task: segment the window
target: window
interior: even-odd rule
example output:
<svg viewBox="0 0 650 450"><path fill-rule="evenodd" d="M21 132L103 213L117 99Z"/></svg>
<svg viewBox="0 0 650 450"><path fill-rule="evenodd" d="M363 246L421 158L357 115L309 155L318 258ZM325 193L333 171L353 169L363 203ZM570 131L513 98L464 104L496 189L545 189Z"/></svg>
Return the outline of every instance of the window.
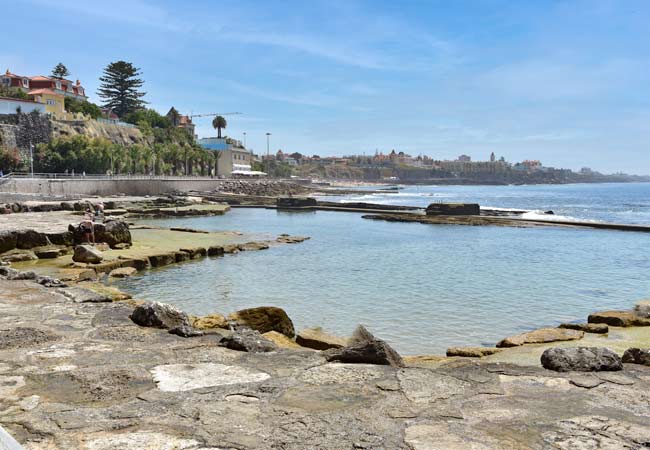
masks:
<svg viewBox="0 0 650 450"><path fill-rule="evenodd" d="M61 82L57 81L55 83L56 89L59 89L60 91L61 87Z"/></svg>
<svg viewBox="0 0 650 450"><path fill-rule="evenodd" d="M2 78L2 84L6 86L10 86L11 80L11 79L7 77L3 77L5 78Z"/></svg>
<svg viewBox="0 0 650 450"><path fill-rule="evenodd" d="M50 105L54 106L54 104L55 106L57 102L54 100L47 100L47 104Z"/></svg>
<svg viewBox="0 0 650 450"><path fill-rule="evenodd" d="M29 80L25 78L23 78L22 81L22 85L24 88L28 88L29 86Z"/></svg>

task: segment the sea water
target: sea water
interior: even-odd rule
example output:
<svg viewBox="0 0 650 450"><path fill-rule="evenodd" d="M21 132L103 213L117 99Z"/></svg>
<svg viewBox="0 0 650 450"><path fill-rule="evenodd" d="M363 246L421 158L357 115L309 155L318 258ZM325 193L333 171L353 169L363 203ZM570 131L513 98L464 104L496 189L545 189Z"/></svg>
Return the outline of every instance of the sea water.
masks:
<svg viewBox="0 0 650 450"><path fill-rule="evenodd" d="M213 231L237 230L254 235L255 239L272 238L282 233L311 236L309 241L294 245L283 245L266 251L246 252L223 258L209 258L146 272L118 282L119 287L139 297L172 303L192 314L227 313L246 307L273 305L285 308L298 329L316 325L336 334L348 336L359 322L406 354L444 353L446 347L464 345L494 345L500 338L544 326L555 326L562 322L584 321L589 313L601 309L630 308L636 300L650 297L650 234L587 229L448 226L362 220L361 214L342 212L284 212L262 209L234 209L223 216L148 221L161 226L184 226ZM650 224L650 184L523 186L431 186L409 187L394 193L334 197L334 201L358 201L425 206L434 200L478 202L491 207L536 211L553 210L559 215L581 219Z"/></svg>

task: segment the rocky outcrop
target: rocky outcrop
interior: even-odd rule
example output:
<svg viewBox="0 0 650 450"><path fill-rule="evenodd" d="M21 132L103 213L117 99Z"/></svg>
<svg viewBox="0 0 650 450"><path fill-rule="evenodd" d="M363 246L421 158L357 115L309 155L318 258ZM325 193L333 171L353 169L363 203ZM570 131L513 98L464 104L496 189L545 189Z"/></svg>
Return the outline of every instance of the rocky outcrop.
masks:
<svg viewBox="0 0 650 450"><path fill-rule="evenodd" d="M343 348L347 343L346 339L332 335L323 331L322 327L314 327L305 329L299 332L296 337L296 343L303 347L311 348L317 350L325 350L335 348Z"/></svg>
<svg viewBox="0 0 650 450"><path fill-rule="evenodd" d="M137 273L137 269L133 267L123 267L121 268L116 269L112 270L109 274L109 277L116 278L124 278L129 277Z"/></svg>
<svg viewBox="0 0 650 450"><path fill-rule="evenodd" d="M97 250L89 245L80 245L75 247L73 256L72 258L74 262L96 264L102 262L103 258L102 253Z"/></svg>
<svg viewBox="0 0 650 450"><path fill-rule="evenodd" d="M451 357L482 357L491 355L502 351L502 349L490 347L451 347L446 350L446 356Z"/></svg>
<svg viewBox="0 0 650 450"><path fill-rule="evenodd" d="M296 349L300 349L305 348L298 344L293 340L282 334L275 331L270 331L261 335L281 348Z"/></svg>
<svg viewBox="0 0 650 450"><path fill-rule="evenodd" d="M641 326L650 326L650 318L641 317L629 311L601 311L588 316L588 323L603 323L612 326L620 327Z"/></svg>
<svg viewBox="0 0 650 450"><path fill-rule="evenodd" d="M17 245L17 236L15 232L9 231L0 231L0 253L2 253L15 249Z"/></svg>
<svg viewBox="0 0 650 450"><path fill-rule="evenodd" d="M310 239L310 237L304 236L291 236L287 234L281 234L275 239L279 243L291 244L300 243Z"/></svg>
<svg viewBox="0 0 650 450"><path fill-rule="evenodd" d="M16 248L21 249L31 249L35 247L40 247L50 245L51 243L45 233L41 233L30 229L25 230L18 230L14 232L16 235Z"/></svg>
<svg viewBox="0 0 650 450"><path fill-rule="evenodd" d="M543 328L537 330L505 338L496 344L496 347L513 347L528 344L536 344L560 341L575 340L583 338L584 332L570 329L554 328Z"/></svg>
<svg viewBox="0 0 650 450"><path fill-rule="evenodd" d="M395 367L404 367L404 363L400 355L384 341L375 337L366 329L360 325L355 331L348 346L338 349L332 349L325 351L325 356L328 361L336 361L346 363L354 363L384 365L389 365Z"/></svg>
<svg viewBox="0 0 650 450"><path fill-rule="evenodd" d="M139 305L135 308L130 316L131 320L138 325L148 327L153 327L167 329L172 329L183 326L191 327L188 317L186 313L170 305L158 302L148 302L142 305Z"/></svg>
<svg viewBox="0 0 650 450"><path fill-rule="evenodd" d="M624 353L622 360L625 363L630 363L643 365L650 366L650 349L632 348L628 348Z"/></svg>
<svg viewBox="0 0 650 450"><path fill-rule="evenodd" d="M176 327L169 330L169 333L182 337L188 338L193 337L203 336L205 334L201 331L197 330L191 326L187 325L181 325Z"/></svg>
<svg viewBox="0 0 650 450"><path fill-rule="evenodd" d="M0 257L0 261L11 263L29 261L37 260L38 258L34 252L30 250L17 250L16 249L3 253Z"/></svg>
<svg viewBox="0 0 650 450"><path fill-rule="evenodd" d="M68 122L52 121L52 137L67 137L81 134L90 138L102 138L124 147L129 147L135 144L146 145L150 144L148 138L144 136L138 128L100 122L93 120L81 120L73 122Z"/></svg>
<svg viewBox="0 0 650 450"><path fill-rule="evenodd" d="M615 353L607 348L591 347L575 347L573 348L551 348L544 351L541 357L542 366L547 369L561 372L576 371L621 371L623 367L621 358Z"/></svg>
<svg viewBox="0 0 650 450"><path fill-rule="evenodd" d="M101 303L110 302L113 300L108 296L90 289L75 286L56 290L61 294L77 303Z"/></svg>
<svg viewBox="0 0 650 450"><path fill-rule="evenodd" d="M201 330L206 330L218 328L227 329L229 325L227 320L222 314L214 313L209 315L191 318L191 321L194 328Z"/></svg>
<svg viewBox="0 0 650 450"><path fill-rule="evenodd" d="M95 242L107 243L111 248L115 248L121 244L126 244L130 245L132 242L132 237L127 223L122 220L116 220L110 219L103 223L94 223L93 228ZM68 229L73 235L73 241L78 244L85 242L86 238L80 228L73 225L69 225Z"/></svg>
<svg viewBox="0 0 650 450"><path fill-rule="evenodd" d="M604 334L608 333L609 329L608 324L595 323L564 323L560 325L559 324L558 328L578 330L588 333Z"/></svg>
<svg viewBox="0 0 650 450"><path fill-rule="evenodd" d="M293 323L284 310L280 308L269 306L263 306L261 307L251 308L238 311L233 313L228 316L228 320L236 324L248 327L261 333L265 333L271 331L276 331L285 335L291 338L295 336L295 331Z"/></svg>
<svg viewBox="0 0 650 450"><path fill-rule="evenodd" d="M271 352L277 350L276 344L262 336L258 331L245 328L240 328L231 335L224 338L220 343L221 346L234 350L255 353Z"/></svg>

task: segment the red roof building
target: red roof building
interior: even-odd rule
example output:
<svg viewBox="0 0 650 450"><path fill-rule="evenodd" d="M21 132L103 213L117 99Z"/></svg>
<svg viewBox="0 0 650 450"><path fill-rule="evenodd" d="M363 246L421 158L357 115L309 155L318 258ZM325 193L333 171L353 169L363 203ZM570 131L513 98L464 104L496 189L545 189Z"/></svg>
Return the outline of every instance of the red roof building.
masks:
<svg viewBox="0 0 650 450"><path fill-rule="evenodd" d="M72 82L71 80L42 76L27 77L14 74L7 69L6 73L0 78L0 82L3 86L22 90L26 92L42 89L51 89L54 93L81 100L86 100L85 91L79 80Z"/></svg>

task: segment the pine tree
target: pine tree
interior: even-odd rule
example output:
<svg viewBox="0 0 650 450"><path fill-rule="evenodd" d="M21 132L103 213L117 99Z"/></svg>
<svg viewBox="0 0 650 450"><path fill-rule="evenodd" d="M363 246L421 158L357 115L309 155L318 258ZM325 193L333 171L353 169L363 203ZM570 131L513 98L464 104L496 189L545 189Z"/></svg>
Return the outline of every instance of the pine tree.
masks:
<svg viewBox="0 0 650 450"><path fill-rule="evenodd" d="M53 78L62 79L67 78L70 74L70 73L67 68L64 64L60 62L53 69L51 74Z"/></svg>
<svg viewBox="0 0 650 450"><path fill-rule="evenodd" d="M118 61L109 64L104 70L103 76L99 79L101 83L97 93L104 101L104 107L112 109L119 118L129 113L144 107L146 102L140 99L147 93L139 91L145 82L137 76L141 75L140 69L135 67L130 63L123 61Z"/></svg>

